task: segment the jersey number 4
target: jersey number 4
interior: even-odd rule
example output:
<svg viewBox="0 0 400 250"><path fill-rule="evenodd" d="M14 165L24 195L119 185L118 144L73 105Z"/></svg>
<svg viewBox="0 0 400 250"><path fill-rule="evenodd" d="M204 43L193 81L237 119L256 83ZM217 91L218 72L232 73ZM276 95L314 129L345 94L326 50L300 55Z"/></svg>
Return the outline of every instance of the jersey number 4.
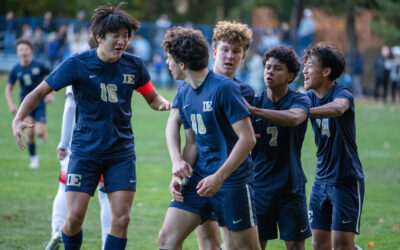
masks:
<svg viewBox="0 0 400 250"><path fill-rule="evenodd" d="M320 127L322 131L321 132L322 135L327 135L325 136L330 137L329 123L329 119L316 119L316 124L317 122L318 127Z"/></svg>
<svg viewBox="0 0 400 250"><path fill-rule="evenodd" d="M205 134L206 132L206 128L203 121L201 114L191 114L191 116L192 128L196 135L197 134Z"/></svg>
<svg viewBox="0 0 400 250"><path fill-rule="evenodd" d="M101 92L101 99L105 102L109 101L110 102L114 103L118 102L117 89L117 85L113 84L108 84L102 83L100 84Z"/></svg>

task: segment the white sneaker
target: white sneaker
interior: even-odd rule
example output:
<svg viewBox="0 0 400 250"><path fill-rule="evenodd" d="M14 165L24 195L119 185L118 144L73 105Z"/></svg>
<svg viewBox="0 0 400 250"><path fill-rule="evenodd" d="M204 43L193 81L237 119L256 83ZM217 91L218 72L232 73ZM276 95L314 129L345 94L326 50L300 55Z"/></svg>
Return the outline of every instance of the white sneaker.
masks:
<svg viewBox="0 0 400 250"><path fill-rule="evenodd" d="M33 156L31 156L30 159L30 168L35 169L39 167L39 158L35 155Z"/></svg>
<svg viewBox="0 0 400 250"><path fill-rule="evenodd" d="M62 243L62 239L61 232L57 232L55 233L54 233L46 247L45 250L58 250L60 247Z"/></svg>

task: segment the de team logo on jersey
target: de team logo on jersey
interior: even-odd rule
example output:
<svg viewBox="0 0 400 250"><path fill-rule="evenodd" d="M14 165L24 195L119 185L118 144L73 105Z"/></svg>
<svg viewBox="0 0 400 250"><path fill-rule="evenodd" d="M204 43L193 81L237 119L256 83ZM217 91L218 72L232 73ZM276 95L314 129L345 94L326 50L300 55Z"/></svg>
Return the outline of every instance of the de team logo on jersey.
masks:
<svg viewBox="0 0 400 250"><path fill-rule="evenodd" d="M134 84L135 75L129 74L123 74L123 83L126 84Z"/></svg>

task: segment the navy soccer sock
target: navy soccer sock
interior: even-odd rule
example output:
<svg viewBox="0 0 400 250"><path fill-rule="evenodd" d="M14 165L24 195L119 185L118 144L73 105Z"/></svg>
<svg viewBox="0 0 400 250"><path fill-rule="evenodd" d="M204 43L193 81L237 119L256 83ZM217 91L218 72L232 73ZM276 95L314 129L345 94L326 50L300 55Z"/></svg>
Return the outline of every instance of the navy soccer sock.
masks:
<svg viewBox="0 0 400 250"><path fill-rule="evenodd" d="M113 236L109 234L107 234L107 236L104 249L107 250L124 250L126 247L127 242L127 238L120 238Z"/></svg>
<svg viewBox="0 0 400 250"><path fill-rule="evenodd" d="M82 242L82 229L80 232L75 235L71 236L66 235L63 231L62 233L62 238L65 250L79 250L81 246Z"/></svg>
<svg viewBox="0 0 400 250"><path fill-rule="evenodd" d="M36 153L35 146L34 142L33 144L28 144L28 148L29 154L30 156L34 156Z"/></svg>

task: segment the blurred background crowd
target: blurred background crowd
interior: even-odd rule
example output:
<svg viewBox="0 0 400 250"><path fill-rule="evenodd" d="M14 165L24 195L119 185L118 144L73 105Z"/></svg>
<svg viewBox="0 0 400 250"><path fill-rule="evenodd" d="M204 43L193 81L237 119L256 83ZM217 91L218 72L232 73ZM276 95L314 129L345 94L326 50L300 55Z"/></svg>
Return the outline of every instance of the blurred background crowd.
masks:
<svg viewBox="0 0 400 250"><path fill-rule="evenodd" d="M327 15L323 10L304 8L298 16L298 23L293 30L289 21L280 20L273 8L258 8L253 11L250 25L253 31L253 42L245 60L242 64L236 77L247 83L256 91L264 90L262 57L265 51L272 47L280 45L292 45L301 58L303 51L309 44L320 41L331 41L345 52L347 65L345 74L337 81L347 86L352 90L355 97L370 97L379 100L396 102L397 93L400 89L400 46L388 46L372 32L368 22L372 20L373 16L370 11L359 10L353 19L355 29L354 34L359 35L353 39L348 39L348 27L343 27L343 23L349 21L340 16ZM75 53L88 49L88 35L90 31L90 15L81 10L77 11L74 18L55 17L49 9L41 17L16 15L11 11L7 11L4 15L0 15L0 71L8 72L19 60L15 53L15 41L19 38L26 38L34 44L34 58L44 61L53 70L62 60ZM176 25L182 25L200 29L211 44L211 38L214 26L194 23L189 21L182 23L172 22L167 13L161 13L154 22L148 21L141 22L141 27L133 36L126 50L141 57L147 66L153 81L159 87L175 87L177 83L173 80L165 62L165 55L161 49L160 44L166 30ZM303 81L301 73L298 78L289 86L293 89L302 90ZM209 66L213 66L213 59L211 55Z"/></svg>

